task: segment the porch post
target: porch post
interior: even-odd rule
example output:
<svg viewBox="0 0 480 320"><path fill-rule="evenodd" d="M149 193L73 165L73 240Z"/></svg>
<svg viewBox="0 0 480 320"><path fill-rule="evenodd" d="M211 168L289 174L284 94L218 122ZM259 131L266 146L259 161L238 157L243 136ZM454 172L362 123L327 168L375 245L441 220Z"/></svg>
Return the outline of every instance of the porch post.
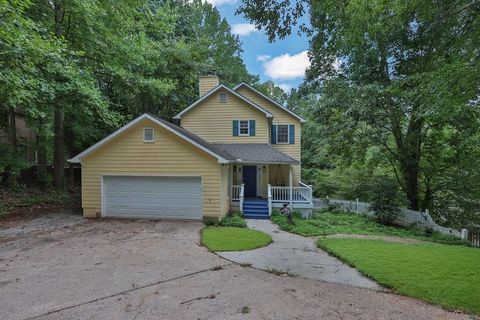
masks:
<svg viewBox="0 0 480 320"><path fill-rule="evenodd" d="M292 165L290 165L289 172L289 191L290 207L293 211L293 197L292 174Z"/></svg>

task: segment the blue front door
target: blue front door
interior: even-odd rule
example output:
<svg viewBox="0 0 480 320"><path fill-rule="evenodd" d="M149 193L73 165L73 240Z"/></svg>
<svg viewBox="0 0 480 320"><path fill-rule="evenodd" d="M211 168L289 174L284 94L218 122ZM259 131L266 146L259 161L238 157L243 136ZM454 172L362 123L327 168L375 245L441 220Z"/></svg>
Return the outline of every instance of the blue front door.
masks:
<svg viewBox="0 0 480 320"><path fill-rule="evenodd" d="M256 177L256 166L243 166L243 181L245 189L244 192L245 197L256 197L257 192L256 191L257 180Z"/></svg>

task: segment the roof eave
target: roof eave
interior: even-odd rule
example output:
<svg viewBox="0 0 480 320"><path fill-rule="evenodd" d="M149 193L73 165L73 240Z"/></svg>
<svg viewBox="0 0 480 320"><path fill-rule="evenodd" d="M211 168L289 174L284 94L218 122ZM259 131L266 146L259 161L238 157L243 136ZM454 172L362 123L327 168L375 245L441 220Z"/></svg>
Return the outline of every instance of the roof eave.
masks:
<svg viewBox="0 0 480 320"><path fill-rule="evenodd" d="M242 86L246 86L247 87L256 93L260 95L269 101L274 104L278 107L282 108L282 109L296 118L302 123L305 123L306 121L304 118L296 114L292 111L284 107L277 102L259 91L247 83L245 82L241 82L241 83L234 87L233 90L235 91Z"/></svg>
<svg viewBox="0 0 480 320"><path fill-rule="evenodd" d="M148 119L154 122L160 126L189 142L194 145L200 149L213 156L217 159L219 164L225 164L230 163L230 161L211 150L194 141L188 137L164 124L160 121L148 114L144 113L124 126L115 131L111 134L72 158L66 161L73 163L81 163L81 160L86 156L104 145L114 138L114 137L123 132L144 119Z"/></svg>
<svg viewBox="0 0 480 320"><path fill-rule="evenodd" d="M264 113L267 118L273 118L273 114L272 114L266 110L265 110L251 101L245 97L224 85L223 84L219 84L193 103L172 118L178 120L179 118L180 120L183 115L196 106L206 99L211 95L221 88L222 88L233 94L240 99L247 103L260 112Z"/></svg>

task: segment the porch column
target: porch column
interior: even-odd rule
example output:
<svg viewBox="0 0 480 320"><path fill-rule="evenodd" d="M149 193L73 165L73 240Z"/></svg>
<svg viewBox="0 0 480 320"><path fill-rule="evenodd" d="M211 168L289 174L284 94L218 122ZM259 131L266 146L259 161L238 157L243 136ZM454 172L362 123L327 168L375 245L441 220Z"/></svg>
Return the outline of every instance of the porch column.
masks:
<svg viewBox="0 0 480 320"><path fill-rule="evenodd" d="M290 165L289 170L289 191L290 207L293 211L293 194L292 177L292 173L293 169L292 165Z"/></svg>

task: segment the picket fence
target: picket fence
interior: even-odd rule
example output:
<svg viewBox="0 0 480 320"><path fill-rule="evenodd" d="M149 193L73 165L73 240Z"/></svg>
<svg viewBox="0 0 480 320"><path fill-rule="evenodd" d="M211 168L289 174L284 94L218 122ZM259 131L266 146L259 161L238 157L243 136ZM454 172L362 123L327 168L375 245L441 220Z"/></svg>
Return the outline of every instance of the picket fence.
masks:
<svg viewBox="0 0 480 320"><path fill-rule="evenodd" d="M466 239L466 235L462 236L462 232L454 229L441 226L435 223L427 209L425 212L419 211L415 211L404 208L401 208L400 213L394 223L404 226L410 227L412 226L420 228L429 227L440 233ZM325 208L331 206L335 206L342 210L362 214L369 216L374 214L369 210L370 204L365 202L344 200L327 198L323 199L314 198L313 203L315 208Z"/></svg>

